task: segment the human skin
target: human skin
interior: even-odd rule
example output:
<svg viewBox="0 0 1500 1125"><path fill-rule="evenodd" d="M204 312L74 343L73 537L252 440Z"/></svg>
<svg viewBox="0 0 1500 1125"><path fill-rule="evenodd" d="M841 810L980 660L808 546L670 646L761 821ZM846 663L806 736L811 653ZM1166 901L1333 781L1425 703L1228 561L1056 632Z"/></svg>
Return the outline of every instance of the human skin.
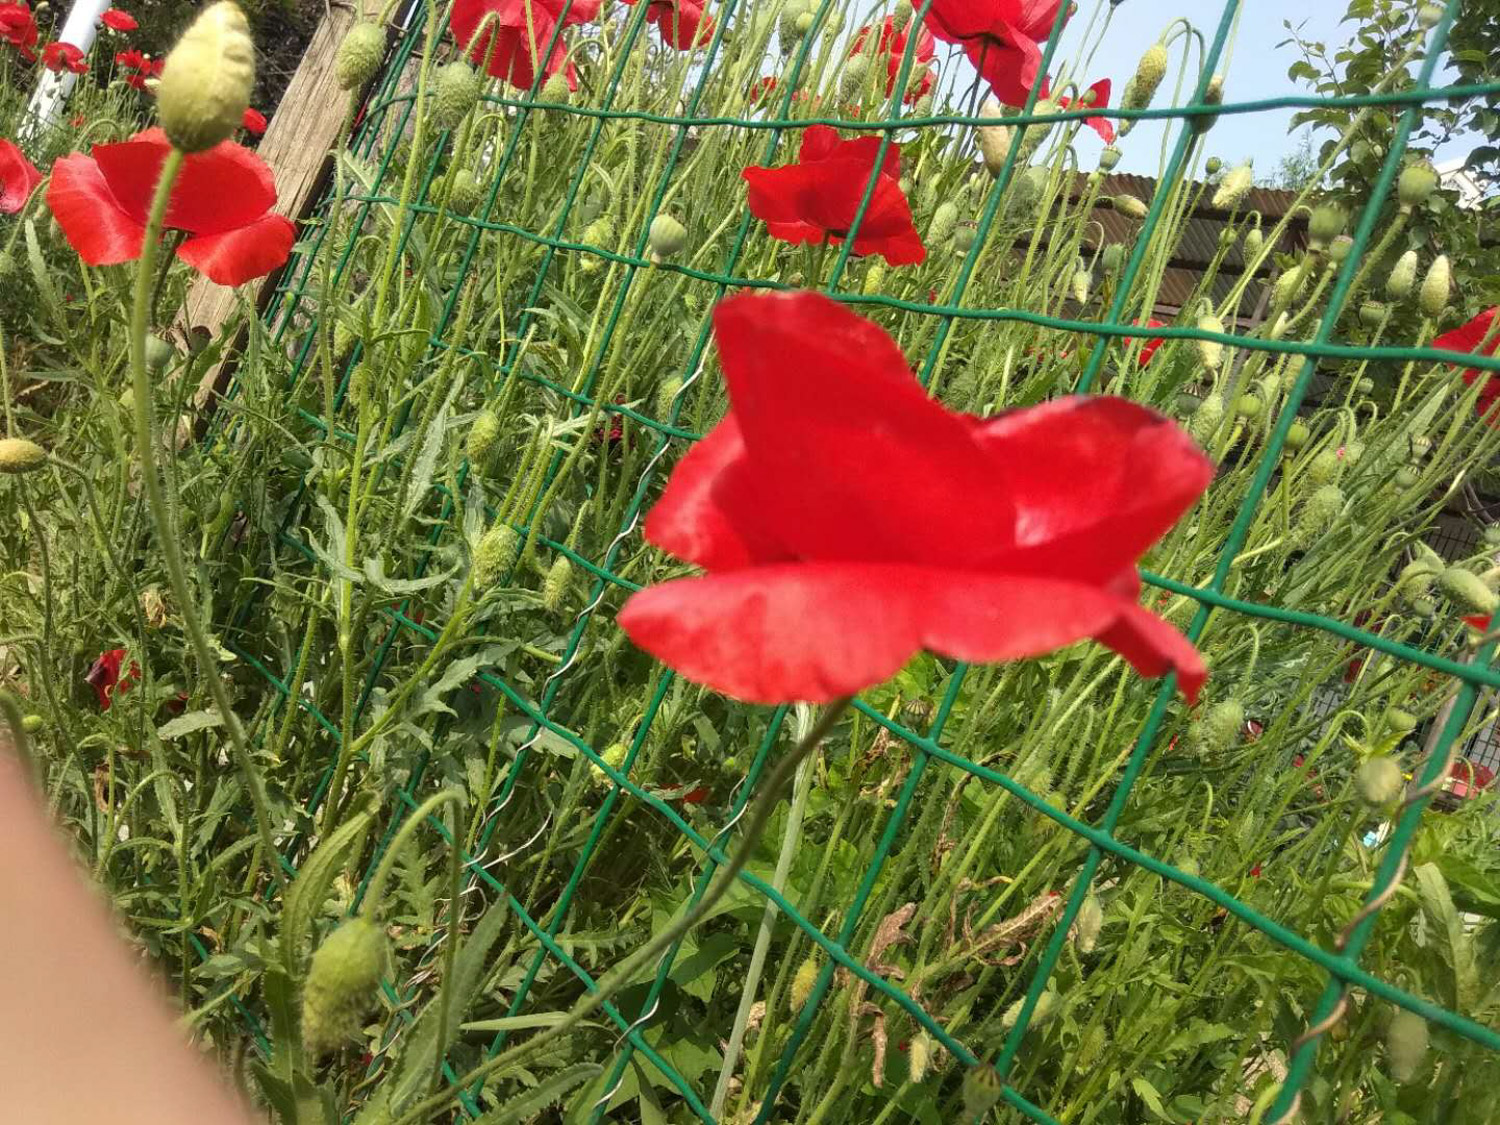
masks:
<svg viewBox="0 0 1500 1125"><path fill-rule="evenodd" d="M127 945L106 902L70 855L66 841L48 819L0 723L0 1120L31 1125L75 1125L82 1122L122 1125L248 1125L253 1119L176 1026L168 999Z"/></svg>

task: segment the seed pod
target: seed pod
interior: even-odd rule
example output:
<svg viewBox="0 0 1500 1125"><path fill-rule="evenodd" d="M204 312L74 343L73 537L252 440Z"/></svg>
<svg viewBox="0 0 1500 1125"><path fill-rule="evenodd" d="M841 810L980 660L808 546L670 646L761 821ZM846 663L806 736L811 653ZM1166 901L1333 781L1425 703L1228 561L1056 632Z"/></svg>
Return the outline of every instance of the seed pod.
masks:
<svg viewBox="0 0 1500 1125"><path fill-rule="evenodd" d="M1101 171L1110 172L1116 167L1121 156L1120 150L1112 144L1104 148L1101 153L1098 166Z"/></svg>
<svg viewBox="0 0 1500 1125"><path fill-rule="evenodd" d="M386 49L386 34L383 26L367 21L359 21L352 26L341 43L335 59L335 77L340 89L355 91L361 89L374 79L380 68Z"/></svg>
<svg viewBox="0 0 1500 1125"><path fill-rule="evenodd" d="M542 597L544 608L554 612L562 605L570 584L574 565L568 557L559 554L549 569L543 584Z"/></svg>
<svg viewBox="0 0 1500 1125"><path fill-rule="evenodd" d="M1448 304L1451 293L1451 267L1447 255L1439 255L1431 264L1424 278L1419 293L1419 306L1427 316L1435 318L1441 316Z"/></svg>
<svg viewBox="0 0 1500 1125"><path fill-rule="evenodd" d="M1347 217L1344 211L1336 205L1326 204L1315 208L1310 216L1308 228L1310 240L1314 247L1323 246L1342 234L1347 223Z"/></svg>
<svg viewBox="0 0 1500 1125"><path fill-rule="evenodd" d="M483 190L473 172L466 168L459 168L450 173L448 180L448 207L453 213L465 216L473 215L482 202Z"/></svg>
<svg viewBox="0 0 1500 1125"><path fill-rule="evenodd" d="M1394 1014L1386 1033L1386 1046L1391 1077L1401 1083L1411 1082L1422 1068L1427 1056L1429 1035L1426 1021L1418 1015L1403 1009Z"/></svg>
<svg viewBox="0 0 1500 1125"><path fill-rule="evenodd" d="M202 152L230 138L240 125L255 82L255 52L244 13L230 0L221 0L203 11L189 27L166 58L156 92L159 118L168 138L175 147L186 153Z"/></svg>
<svg viewBox="0 0 1500 1125"><path fill-rule="evenodd" d="M1402 466L1395 474L1393 480L1397 487L1403 490L1408 490L1416 487L1420 481L1420 475L1416 469L1410 466Z"/></svg>
<svg viewBox="0 0 1500 1125"><path fill-rule="evenodd" d="M818 974L818 966L815 958L809 957L798 967L792 982L789 997L790 1010L795 1014L800 1014L812 993Z"/></svg>
<svg viewBox="0 0 1500 1125"><path fill-rule="evenodd" d="M659 263L674 256L687 244L687 232L683 224L674 217L664 213L656 216L651 223L648 233L648 244L653 261Z"/></svg>
<svg viewBox="0 0 1500 1125"><path fill-rule="evenodd" d="M600 756L609 767L617 771L621 770L628 754L629 748L624 742L617 742L609 746ZM612 784L612 780L607 772L597 763L591 762L589 767L591 778L596 784ZM559 557L559 561L568 561L563 557Z"/></svg>
<svg viewBox="0 0 1500 1125"><path fill-rule="evenodd" d="M1375 328L1380 326L1387 316L1387 305L1377 301L1364 301L1360 307L1359 316L1361 323L1368 327Z"/></svg>
<svg viewBox="0 0 1500 1125"><path fill-rule="evenodd" d="M986 168L992 176L1000 176L1013 142L1013 131L1010 126L1002 124L976 126L976 140ZM998 121L1003 117L1002 106L992 97L987 97L980 107L979 116L984 119Z"/></svg>
<svg viewBox="0 0 1500 1125"><path fill-rule="evenodd" d="M327 936L312 957L304 988L302 1012L302 1033L304 1045L311 1054L318 1056L341 1045L359 1034L363 1017L373 1005L388 958L388 943L383 929L368 919L357 917L342 924Z"/></svg>
<svg viewBox="0 0 1500 1125"><path fill-rule="evenodd" d="M146 336L145 345L145 358L148 369L154 372L159 372L166 368L176 354L175 350L170 342L155 334Z"/></svg>
<svg viewBox="0 0 1500 1125"><path fill-rule="evenodd" d="M1091 275L1080 260L1076 265L1070 279L1070 289L1073 299L1080 305L1086 304L1088 300L1091 281Z"/></svg>
<svg viewBox="0 0 1500 1125"><path fill-rule="evenodd" d="M475 549L472 562L474 584L481 591L497 583L514 562L521 543L519 533L508 524L497 523L486 532Z"/></svg>
<svg viewBox="0 0 1500 1125"><path fill-rule="evenodd" d="M925 1079L930 1065L932 1053L932 1041L925 1030L921 1030L910 1040L908 1051L908 1078L911 1083L920 1084Z"/></svg>
<svg viewBox="0 0 1500 1125"><path fill-rule="evenodd" d="M1439 575L1437 581L1438 588L1449 600L1476 613L1492 613L1500 600L1477 574L1458 566L1450 566Z"/></svg>
<svg viewBox="0 0 1500 1125"><path fill-rule="evenodd" d="M1354 782L1356 790L1362 800L1371 807L1381 808L1397 798L1403 788L1403 777L1399 762L1391 756L1381 755L1370 759L1363 763L1356 772Z"/></svg>
<svg viewBox="0 0 1500 1125"><path fill-rule="evenodd" d="M1223 345L1217 340L1198 339L1193 342L1203 367L1211 372L1219 368L1223 355ZM1222 321L1215 314L1204 314L1197 319L1196 326L1200 331L1224 333L1225 327Z"/></svg>
<svg viewBox="0 0 1500 1125"><path fill-rule="evenodd" d="M481 90L481 81L476 71L464 61L455 61L438 67L434 75L432 90L433 117L440 128L454 129L478 103ZM384 35L380 34L378 49L382 54L384 50ZM363 80L355 84L363 85Z"/></svg>
<svg viewBox="0 0 1500 1125"><path fill-rule="evenodd" d="M961 255L967 254L975 243L977 236L977 229L974 224L965 222L954 229L954 250Z"/></svg>
<svg viewBox="0 0 1500 1125"><path fill-rule="evenodd" d="M1103 921L1103 911L1096 894L1090 890L1080 909L1075 922L1073 934L1076 949L1081 954L1090 954L1095 949Z"/></svg>
<svg viewBox="0 0 1500 1125"><path fill-rule="evenodd" d="M945 241L953 234L957 224L958 211L956 206L949 202L944 202L935 210L929 228L928 241L933 244L939 244Z"/></svg>
<svg viewBox="0 0 1500 1125"><path fill-rule="evenodd" d="M1400 302L1409 296L1415 284L1418 260L1416 251L1408 250L1401 255L1387 280L1386 291L1388 299Z"/></svg>
<svg viewBox="0 0 1500 1125"><path fill-rule="evenodd" d="M1134 74L1128 82L1122 97L1122 108L1133 110L1145 109L1149 106L1165 74L1169 60L1166 47L1159 42L1152 45L1142 56Z"/></svg>
<svg viewBox="0 0 1500 1125"><path fill-rule="evenodd" d="M471 464L479 465L483 463L501 435L501 423L499 418L492 410L486 409L475 418L466 440L466 453Z"/></svg>
<svg viewBox="0 0 1500 1125"><path fill-rule="evenodd" d="M1426 202L1438 185L1438 174L1431 164L1425 161L1419 161L1409 165L1402 171L1397 184L1397 193L1400 206L1403 211L1408 212Z"/></svg>
<svg viewBox="0 0 1500 1125"><path fill-rule="evenodd" d="M1234 210L1243 202L1253 185L1253 172L1250 164L1246 162L1237 166L1226 175L1217 188L1211 200L1212 206L1217 209Z"/></svg>
<svg viewBox="0 0 1500 1125"><path fill-rule="evenodd" d="M1303 423L1297 420L1289 428L1284 440L1285 448L1295 451L1304 447L1310 438L1310 429Z"/></svg>
<svg viewBox="0 0 1500 1125"><path fill-rule="evenodd" d="M1382 715L1383 724L1389 729L1398 734L1407 734L1414 730L1418 721L1416 717L1403 709L1392 706L1387 708Z"/></svg>
<svg viewBox="0 0 1500 1125"><path fill-rule="evenodd" d="M0 442L0 474L9 475L17 475L43 468L47 457L46 451L39 445L26 439L16 438L2 438Z"/></svg>
<svg viewBox="0 0 1500 1125"><path fill-rule="evenodd" d="M1222 425L1225 412L1225 405L1221 395L1212 394L1204 399L1188 421L1189 432L1200 444L1207 445Z"/></svg>
<svg viewBox="0 0 1500 1125"><path fill-rule="evenodd" d="M1134 196L1123 194L1118 194L1111 197L1111 202L1115 210L1130 219L1139 221L1144 219L1148 212L1147 204Z"/></svg>
<svg viewBox="0 0 1500 1125"><path fill-rule="evenodd" d="M992 1066L986 1063L982 1063L965 1071L962 1086L963 1109L966 1121L986 1116L999 1101L1003 1091L1003 1081Z"/></svg>
<svg viewBox="0 0 1500 1125"><path fill-rule="evenodd" d="M1239 742L1245 720L1244 706L1237 699L1229 698L1214 704L1206 709L1202 716L1190 730L1190 742L1202 753L1220 753L1229 749Z"/></svg>

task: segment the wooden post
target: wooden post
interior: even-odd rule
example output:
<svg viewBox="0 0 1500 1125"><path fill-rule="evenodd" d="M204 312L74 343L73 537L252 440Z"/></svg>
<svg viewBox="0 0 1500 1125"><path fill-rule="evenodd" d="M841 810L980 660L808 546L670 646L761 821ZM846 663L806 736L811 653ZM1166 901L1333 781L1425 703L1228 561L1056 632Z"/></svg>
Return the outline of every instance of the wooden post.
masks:
<svg viewBox="0 0 1500 1125"><path fill-rule="evenodd" d="M306 217L317 200L331 170L330 151L338 135L349 94L337 86L334 63L338 49L357 14L349 5L336 3L327 9L273 115L257 151L273 170L278 198L276 210L296 221ZM240 301L236 291L199 277L189 290L183 306L183 327L204 328L216 336ZM200 410L210 409L231 373L238 341L225 348L223 359L204 374L196 399ZM254 283L253 301L259 309L274 289L275 273Z"/></svg>

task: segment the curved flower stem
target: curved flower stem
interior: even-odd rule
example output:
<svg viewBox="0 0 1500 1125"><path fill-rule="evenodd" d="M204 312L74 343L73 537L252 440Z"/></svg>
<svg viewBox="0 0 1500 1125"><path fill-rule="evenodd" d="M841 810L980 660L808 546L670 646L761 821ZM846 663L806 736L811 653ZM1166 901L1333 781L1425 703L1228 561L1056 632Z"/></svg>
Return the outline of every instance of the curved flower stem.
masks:
<svg viewBox="0 0 1500 1125"><path fill-rule="evenodd" d="M638 969L655 961L715 908L749 862L785 787L804 760L813 753L853 700L847 697L832 702L800 742L769 771L758 795L746 810L742 840L697 904L603 977L592 990L570 1009L562 1020L528 1040L490 1058L458 1078L450 1087L411 1106L391 1125L415 1125L428 1120L462 1090L493 1073L513 1066L568 1032L634 978Z"/></svg>
<svg viewBox="0 0 1500 1125"><path fill-rule="evenodd" d="M152 202L136 274L129 334L129 358L132 376L132 411L135 443L145 494L172 590L178 604L184 630L192 645L202 675L229 734L232 751L252 802L261 846L261 861L267 864L273 883L281 884L268 806L261 779L253 761L249 743L217 670L215 657L198 616L197 607L188 579L173 516L163 487L156 458L152 385L146 365L145 350L153 276L163 223L173 185L183 165L184 153L174 148L163 163Z"/></svg>

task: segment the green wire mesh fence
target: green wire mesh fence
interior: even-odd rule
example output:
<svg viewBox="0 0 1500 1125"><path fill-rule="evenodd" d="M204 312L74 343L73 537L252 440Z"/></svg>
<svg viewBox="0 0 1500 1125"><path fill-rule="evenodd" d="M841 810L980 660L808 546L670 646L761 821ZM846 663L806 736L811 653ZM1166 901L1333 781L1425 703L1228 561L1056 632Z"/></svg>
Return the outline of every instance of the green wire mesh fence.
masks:
<svg viewBox="0 0 1500 1125"><path fill-rule="evenodd" d="M924 304L842 286L854 239L876 188L873 173L856 218L827 275L825 291L836 300L933 318L936 326L917 375L930 384L953 332L982 332L990 321L1018 321L1093 341L1074 391L1097 389L1110 348L1146 335L1203 340L1302 358L1208 584L1195 586L1147 572L1148 585L1198 603L1187 634L1197 641L1215 609L1323 632L1458 679L1462 686L1396 820L1362 910L1329 949L1300 935L1214 884L1121 842L1114 833L1168 717L1175 685L1161 684L1102 817L1092 824L1075 818L1014 778L956 751L944 731L969 669L954 666L923 730L857 702L857 714L909 747L911 764L851 896L821 928L764 878L747 871L739 877L827 955L764 1089L756 1091L756 1122L769 1120L837 971L845 971L897 1006L965 1066L992 1065L1003 1081L1002 1101L1031 1121L1055 1119L1009 1082L1037 1006L1105 856L1133 864L1207 898L1275 944L1326 973L1326 986L1290 1054L1288 1070L1265 1120L1288 1121L1313 1070L1320 1039L1342 1012L1350 988L1362 989L1492 1051L1500 1051L1500 1033L1372 975L1360 965L1378 915L1404 872L1408 848L1482 688L1500 687L1487 642L1466 663L1322 616L1233 597L1223 592L1320 360L1462 359L1465 365L1500 371L1498 360L1401 347L1357 347L1334 342L1335 327L1373 239L1382 203L1394 184L1419 103L1497 91L1492 87L1433 87L1434 70L1460 1L1449 0L1411 89L1334 100L1348 108L1378 106L1401 112L1372 198L1360 216L1315 331L1305 340L1251 338L1187 327L1147 330L1129 322L1130 297L1205 118L1330 102L1309 97L1211 105L1208 89L1241 4L1227 0L1206 48L1190 105L1160 109L1035 113L1036 93L1012 125L1070 121L1093 115L1180 122L1157 190L1103 320L1078 320L1009 308L970 308L963 299L1008 189L1019 174L1025 130L1018 127L950 289ZM898 130L951 128L984 123L973 115L901 115L916 38L905 50L882 121L793 115L793 96L814 39L803 39L774 112L758 118L704 114L717 56L744 0L724 0L701 59L687 78L680 116L623 108L625 62L645 23L648 4L635 6L596 104L551 101L541 95L541 75L525 97L486 95L485 104L508 117L507 139L489 158L485 199L470 216L445 210L437 159L403 173L418 180L415 204L394 213L395 253L405 253L424 216L439 215L468 229L435 321L420 332L434 361L470 363L495 387L524 380L559 401L562 422L590 428L619 418L649 436L650 449L617 532L596 558L542 532L542 505L567 456L554 448L517 531L533 549L567 558L591 578L589 595L566 637L558 663L541 684L521 685L482 665L472 675L522 717L526 732L463 857L469 881L508 906L539 945L514 990L509 1015L524 1013L542 971L553 961L590 991L597 982L558 939L582 884L626 799L647 807L703 855L690 900L696 902L726 859L725 846L794 710L775 708L722 827L706 836L669 802L631 778L633 766L674 685L671 671L657 673L623 758L612 761L558 718L590 624L612 593L639 588L618 569L654 489L698 430L683 423L687 393L704 374L710 323L700 316L666 417L611 400L605 369L629 335L631 289L650 271L706 284L715 300L738 289L787 287L785 283L740 274L754 219L740 218L719 269L651 261L647 239L700 130L732 129L765 132L763 162L770 163L784 135L817 122L880 133L882 155ZM982 1061L905 991L866 964L852 948L887 864L935 765L999 787L1089 845L1049 940L1031 969L1024 1004L997 1057ZM375 210L398 208L403 195L389 187L400 142L419 111L420 93L402 89L432 14L418 6L367 102L349 148L371 175L344 192L341 203L354 208L353 234L327 258L324 240L348 231L330 210L289 267L268 313L266 347L291 350L293 386L306 375L320 333L318 294L351 271L359 230ZM491 852L530 755L543 740L559 742L587 759L612 782L559 894L542 909L495 877ZM631 247L622 252L565 236L592 158L611 122L635 121L671 131L664 158L646 183L651 201ZM571 387L522 362L531 333L548 306L550 271L566 255L594 258L621 271L600 312L587 369ZM537 231L500 220L503 190L527 173L526 133L562 115L588 123L588 134L552 226ZM498 358L454 341L475 296L466 284L487 240L539 254L518 324ZM664 956L638 1006L602 1008L619 1031L618 1050L590 1120L600 1120L637 1052L663 1074L698 1120L714 1121L703 1094L652 1046L645 1034L681 947ZM355 707L356 722L377 699L381 674L391 656L433 644L439 636L405 600L385 613L384 635ZM342 724L318 711L299 691L306 651L278 670L242 646L234 649L290 707L302 708L335 744ZM435 486L441 497L425 554L410 579L422 580L443 537L461 532L471 475L466 462L453 483ZM415 807L435 751L424 755L399 791L386 837L371 859L366 881L404 813ZM328 563L297 531L298 516L311 499L300 494L284 513L279 545L315 568ZM360 356L346 361L332 417L299 407L304 423L351 444L359 435L339 428L337 415ZM455 1098L470 1117L481 1113L478 1088L465 1088ZM1067 9L1063 6L1040 66L1047 74ZM327 798L332 768L306 806L310 816ZM408 425L407 406L385 435L393 443ZM431 830L451 847L463 847L434 816ZM816 28L837 5L822 0L813 15ZM408 994L388 985L388 998L399 1008ZM239 610L242 628L255 610L249 603Z"/></svg>

